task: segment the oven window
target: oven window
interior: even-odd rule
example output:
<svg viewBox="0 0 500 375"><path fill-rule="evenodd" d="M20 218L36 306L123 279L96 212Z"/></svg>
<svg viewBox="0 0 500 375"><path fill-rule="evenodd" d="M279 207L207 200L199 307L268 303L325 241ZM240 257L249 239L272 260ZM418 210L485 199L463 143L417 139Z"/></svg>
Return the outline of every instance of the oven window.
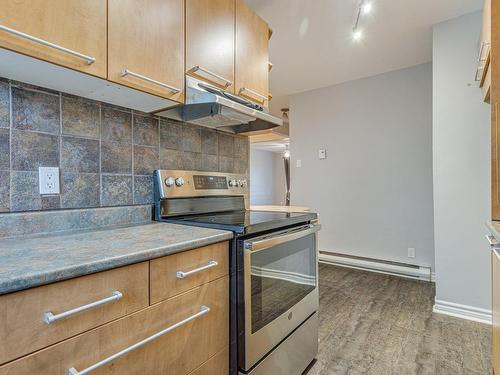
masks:
<svg viewBox="0 0 500 375"><path fill-rule="evenodd" d="M295 305L316 288L316 253L315 234L311 235L251 254L251 316L252 334L268 324Z"/></svg>

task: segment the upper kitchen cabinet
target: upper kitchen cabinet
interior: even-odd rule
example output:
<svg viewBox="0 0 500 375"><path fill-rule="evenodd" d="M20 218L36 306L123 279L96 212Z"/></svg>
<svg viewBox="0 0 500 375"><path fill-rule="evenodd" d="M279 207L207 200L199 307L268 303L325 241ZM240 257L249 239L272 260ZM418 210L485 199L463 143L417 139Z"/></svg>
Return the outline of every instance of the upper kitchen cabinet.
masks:
<svg viewBox="0 0 500 375"><path fill-rule="evenodd" d="M184 0L108 0L108 80L149 93L180 102L184 101Z"/></svg>
<svg viewBox="0 0 500 375"><path fill-rule="evenodd" d="M226 90L234 93L234 50L235 16L235 0L186 0L186 73L190 75Z"/></svg>
<svg viewBox="0 0 500 375"><path fill-rule="evenodd" d="M1 4L0 19L0 47L96 76L106 78L107 57L106 44L106 14L107 0L3 0Z"/></svg>
<svg viewBox="0 0 500 375"><path fill-rule="evenodd" d="M236 0L236 32L235 55L235 93L241 96L258 103L267 107L269 98L268 88L269 36L269 28L266 22L263 20L246 5L243 0Z"/></svg>

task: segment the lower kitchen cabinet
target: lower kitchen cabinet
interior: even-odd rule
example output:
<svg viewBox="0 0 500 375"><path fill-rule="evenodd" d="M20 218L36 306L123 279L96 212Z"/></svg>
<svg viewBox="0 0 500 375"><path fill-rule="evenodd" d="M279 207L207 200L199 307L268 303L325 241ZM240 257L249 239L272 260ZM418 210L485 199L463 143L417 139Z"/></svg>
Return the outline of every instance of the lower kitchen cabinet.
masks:
<svg viewBox="0 0 500 375"><path fill-rule="evenodd" d="M108 374L227 375L229 365L229 310L228 241L137 264L114 269L48 285L0 296L0 316L3 322L0 327L0 375L48 374L53 375ZM149 291L163 288L162 273L166 275L165 285L174 282L169 278L184 273L180 279L188 283L178 285L159 302L149 298ZM56 319L50 323L43 321L47 311L53 312ZM161 282L151 288L151 272L154 268L157 273L156 281ZM108 296L117 294L119 289L119 297L108 297L104 303L91 303ZM209 268L202 267L208 260L217 265ZM78 306L90 306L79 311Z"/></svg>
<svg viewBox="0 0 500 375"><path fill-rule="evenodd" d="M229 334L228 329L229 314L228 297L228 277L226 276L138 312L33 354L0 367L0 375L47 374L71 374L72 368L76 374L107 359L123 350L131 350L118 358L96 368L93 374L187 374L219 352L228 347ZM165 333L154 340L134 349L134 345L161 332ZM216 366L219 358L212 363L207 363L207 367Z"/></svg>
<svg viewBox="0 0 500 375"><path fill-rule="evenodd" d="M500 375L500 250L494 249L493 248L491 257L492 267L492 312L493 316L492 337L492 365L494 374Z"/></svg>

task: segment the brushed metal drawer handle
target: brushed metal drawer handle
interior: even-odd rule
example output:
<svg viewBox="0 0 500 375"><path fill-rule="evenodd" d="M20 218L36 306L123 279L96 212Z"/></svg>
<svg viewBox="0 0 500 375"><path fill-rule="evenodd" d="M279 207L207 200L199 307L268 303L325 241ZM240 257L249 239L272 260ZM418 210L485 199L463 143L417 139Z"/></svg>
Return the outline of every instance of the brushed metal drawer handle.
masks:
<svg viewBox="0 0 500 375"><path fill-rule="evenodd" d="M51 324L57 321L71 316L88 310L111 302L120 300L123 296L122 292L117 291L113 291L111 296L79 307L55 315L51 312L45 312L43 317L43 321L47 324Z"/></svg>
<svg viewBox="0 0 500 375"><path fill-rule="evenodd" d="M86 61L87 65L93 64L96 60L95 58L61 46L47 41L28 34L22 32L2 25L0 25L0 30L4 31L6 32L20 37L37 43L69 54L80 58Z"/></svg>
<svg viewBox="0 0 500 375"><path fill-rule="evenodd" d="M79 371L74 368L68 369L67 374L70 375L83 375L88 374L93 371L105 365L110 363L119 358L137 349L142 347L152 341L202 316L206 314L210 311L209 307L202 305L201 304L199 313L194 314L183 320L178 322L151 336L110 356L95 364L81 371Z"/></svg>
<svg viewBox="0 0 500 375"><path fill-rule="evenodd" d="M164 83L145 76L134 72L129 70L126 68L124 68L121 73L122 78L123 77L127 76L131 76L142 80L168 89L169 90L173 93L179 93L181 90L178 88L169 85Z"/></svg>
<svg viewBox="0 0 500 375"><path fill-rule="evenodd" d="M187 277L193 274L212 268L218 266L218 262L216 261L210 260L207 265L186 272L182 271L177 271L176 273L176 277L180 279L186 278Z"/></svg>
<svg viewBox="0 0 500 375"><path fill-rule="evenodd" d="M268 97L261 94L255 91L245 87L241 87L243 88L240 88L239 93L240 95L246 91L247 92L261 99L263 100L261 101L267 101L268 99Z"/></svg>
<svg viewBox="0 0 500 375"><path fill-rule="evenodd" d="M194 72L200 71L206 73L206 74L211 76L224 82L226 88L232 85L233 83L232 81L225 78L213 72L198 65L192 68L191 71Z"/></svg>
<svg viewBox="0 0 500 375"><path fill-rule="evenodd" d="M486 235L485 237L487 240L490 246L493 247L497 246L498 244L495 237L492 235Z"/></svg>

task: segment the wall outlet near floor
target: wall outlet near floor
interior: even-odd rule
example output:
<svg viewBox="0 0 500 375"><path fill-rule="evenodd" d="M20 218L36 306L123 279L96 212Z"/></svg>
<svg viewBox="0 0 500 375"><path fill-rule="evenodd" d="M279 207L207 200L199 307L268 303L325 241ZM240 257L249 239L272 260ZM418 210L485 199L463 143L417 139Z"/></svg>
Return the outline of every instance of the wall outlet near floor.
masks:
<svg viewBox="0 0 500 375"><path fill-rule="evenodd" d="M415 248L408 248L408 258L415 258Z"/></svg>
<svg viewBox="0 0 500 375"><path fill-rule="evenodd" d="M39 167L39 192L41 195L56 194L60 194L59 173L59 167Z"/></svg>
<svg viewBox="0 0 500 375"><path fill-rule="evenodd" d="M302 164L301 160L299 159L297 159L296 162L296 168L301 168Z"/></svg>

